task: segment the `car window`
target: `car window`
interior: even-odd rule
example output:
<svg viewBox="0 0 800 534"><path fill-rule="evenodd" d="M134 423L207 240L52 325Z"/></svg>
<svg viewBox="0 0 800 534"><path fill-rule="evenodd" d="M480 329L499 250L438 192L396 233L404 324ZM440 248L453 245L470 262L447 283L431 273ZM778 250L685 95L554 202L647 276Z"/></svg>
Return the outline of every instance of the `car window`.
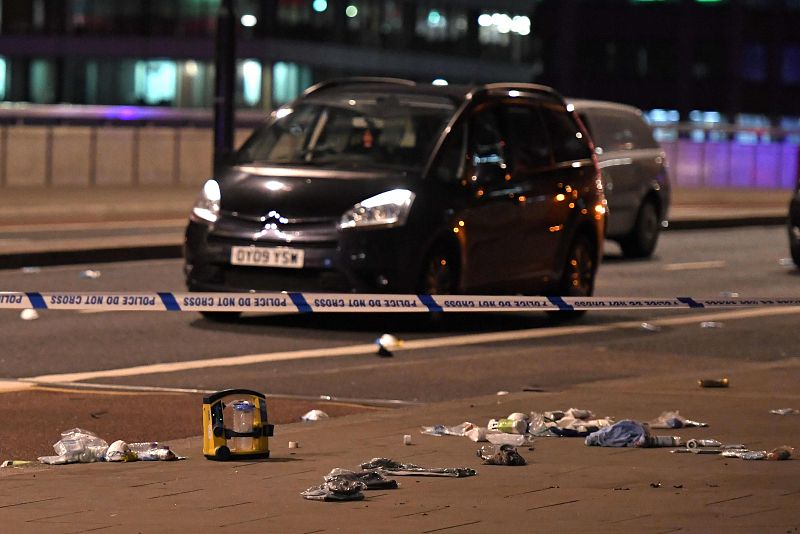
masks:
<svg viewBox="0 0 800 534"><path fill-rule="evenodd" d="M591 158L592 154L588 141L571 114L559 106L543 105L542 110L542 116L548 131L556 163Z"/></svg>
<svg viewBox="0 0 800 534"><path fill-rule="evenodd" d="M504 129L507 134L513 169L517 172L526 172L552 164L550 148L548 142L548 136L537 105L508 105L503 107Z"/></svg>
<svg viewBox="0 0 800 534"><path fill-rule="evenodd" d="M583 112L587 120L587 126L595 143L605 151L628 150L643 148L658 148L657 144L653 137L652 130L641 117L633 112L599 109Z"/></svg>
<svg viewBox="0 0 800 534"><path fill-rule="evenodd" d="M432 167L431 174L437 179L444 182L455 182L461 180L464 174L466 139L466 130L463 126L463 122L459 122L446 137L437 155Z"/></svg>
<svg viewBox="0 0 800 534"><path fill-rule="evenodd" d="M470 120L469 149L473 165L489 164L506 165L506 143L501 132L499 117L497 113L497 107L483 107L476 111Z"/></svg>
<svg viewBox="0 0 800 534"><path fill-rule="evenodd" d="M305 101L292 108L281 108L278 118L256 130L240 149L237 159L239 163L258 162L299 165L357 166L395 166L405 168L417 168L424 165L436 140L454 110L452 104L445 100L422 100L391 95L352 95L352 97Z"/></svg>

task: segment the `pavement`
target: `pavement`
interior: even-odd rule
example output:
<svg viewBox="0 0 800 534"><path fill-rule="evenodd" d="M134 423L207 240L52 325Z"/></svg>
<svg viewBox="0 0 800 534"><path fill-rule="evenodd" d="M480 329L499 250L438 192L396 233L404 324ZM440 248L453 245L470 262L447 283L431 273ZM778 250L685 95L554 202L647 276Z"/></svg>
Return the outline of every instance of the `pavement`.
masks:
<svg viewBox="0 0 800 534"><path fill-rule="evenodd" d="M516 467L482 465L476 454L479 445L459 436L434 437L420 434L421 425L456 425L466 420L479 424L511 413L586 408L601 416L649 421L665 410L679 410L685 417L709 423L708 428L653 431L683 438L712 438L765 451L785 444L800 448L800 416L770 415L771 408L800 408L800 357L768 363L734 362L699 376L676 369L668 374L594 382L556 391L520 392L395 409L363 410L315 423L283 423L297 418L277 415L270 460L215 462L203 458L199 401L197 405L196 434L185 420L169 430L170 404L161 397L140 397L136 417L158 420L147 439L165 441L187 460L176 462L105 463L47 466L34 463L17 468L0 468L0 518L5 532L174 532L209 528L239 531L252 528L277 532L479 532L551 530L601 532L642 529L654 532L695 531L796 532L800 525L800 461L751 461L704 454L671 454L668 449L588 448L580 438L539 438L518 450L529 463ZM1 266L10 267L9 258L69 252L86 262L102 256L101 251L149 250L155 242L179 248L181 228L197 188L148 188L135 189L45 190L4 190L0 216ZM790 191L678 190L670 217L672 229L785 223ZM400 488L365 492L365 500L340 503L313 502L303 499L299 492L316 485L334 467L353 469L376 456L428 467L470 467L478 474L468 478L398 477ZM21 400L17 420L5 413L0 438L0 454L4 454L4 436L37 423L35 413ZM126 416L83 397L87 425ZM101 427L104 438L138 440L144 437L120 435L125 425ZM698 379L724 377L730 380L729 388L699 388ZM149 232L138 230L141 219L154 223ZM439 368L443 381L453 369ZM96 236L98 222L108 233ZM282 402L268 397L268 408ZM412 444L404 445L404 435L410 435Z"/></svg>

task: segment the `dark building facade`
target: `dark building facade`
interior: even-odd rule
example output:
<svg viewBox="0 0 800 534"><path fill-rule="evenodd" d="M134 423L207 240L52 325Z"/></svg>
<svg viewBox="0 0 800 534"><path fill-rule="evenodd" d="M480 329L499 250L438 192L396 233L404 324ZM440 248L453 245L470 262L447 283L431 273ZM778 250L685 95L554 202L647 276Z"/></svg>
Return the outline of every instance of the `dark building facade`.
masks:
<svg viewBox="0 0 800 534"><path fill-rule="evenodd" d="M776 124L800 116L800 32L800 0L446 0L236 0L238 35L238 106L267 109L290 100L306 87L322 79L347 75L389 75L429 82L439 79L451 82L521 81L547 83L570 96L620 101L648 109L676 110L684 121L692 111L717 112L731 122L741 113L767 116ZM219 0L0 0L0 100L15 102L211 107L213 99L214 34Z"/></svg>

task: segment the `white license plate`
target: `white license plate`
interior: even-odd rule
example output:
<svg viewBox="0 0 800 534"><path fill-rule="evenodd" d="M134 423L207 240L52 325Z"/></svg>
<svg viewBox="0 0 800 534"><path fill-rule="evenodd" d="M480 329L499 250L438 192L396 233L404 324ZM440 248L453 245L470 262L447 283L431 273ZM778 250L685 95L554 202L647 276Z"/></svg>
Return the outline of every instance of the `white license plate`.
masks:
<svg viewBox="0 0 800 534"><path fill-rule="evenodd" d="M304 264L304 250L300 249L285 247L252 247L232 246L230 260L233 265L272 267L289 268L302 268Z"/></svg>

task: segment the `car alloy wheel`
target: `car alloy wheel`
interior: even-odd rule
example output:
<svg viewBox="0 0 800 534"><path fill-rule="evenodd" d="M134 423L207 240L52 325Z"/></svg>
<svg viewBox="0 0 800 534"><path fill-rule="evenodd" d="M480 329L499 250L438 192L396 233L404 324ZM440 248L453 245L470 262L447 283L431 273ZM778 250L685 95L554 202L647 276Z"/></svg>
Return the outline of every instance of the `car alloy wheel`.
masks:
<svg viewBox="0 0 800 534"><path fill-rule="evenodd" d="M561 294L565 296L590 296L593 292L595 269L593 248L589 240L584 236L580 234L575 240L569 252L562 280Z"/></svg>

